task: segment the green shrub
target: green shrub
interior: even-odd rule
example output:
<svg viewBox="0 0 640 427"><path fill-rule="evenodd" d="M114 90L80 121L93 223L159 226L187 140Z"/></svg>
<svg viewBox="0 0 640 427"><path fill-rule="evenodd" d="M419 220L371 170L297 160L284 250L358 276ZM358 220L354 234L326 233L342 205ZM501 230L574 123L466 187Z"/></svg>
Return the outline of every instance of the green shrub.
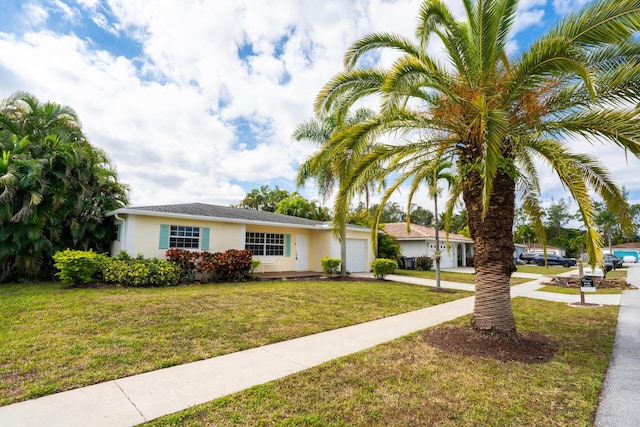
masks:
<svg viewBox="0 0 640 427"><path fill-rule="evenodd" d="M105 263L103 271L104 279L107 283L113 283L128 287L153 286L167 286L176 285L180 279L180 267L167 261L155 258L151 259L137 259L123 260L112 258Z"/></svg>
<svg viewBox="0 0 640 427"><path fill-rule="evenodd" d="M375 277L379 279L383 279L385 275L391 274L396 270L397 266L397 262L389 259L379 258L373 261L371 265L372 270Z"/></svg>
<svg viewBox="0 0 640 427"><path fill-rule="evenodd" d="M149 260L145 260L149 269L148 283L152 286L176 286L180 280L180 269L166 260L156 258L152 258Z"/></svg>
<svg viewBox="0 0 640 427"><path fill-rule="evenodd" d="M252 275L254 274L256 269L259 267L261 261L253 259L251 261L250 269L249 273Z"/></svg>
<svg viewBox="0 0 640 427"><path fill-rule="evenodd" d="M102 266L106 259L105 255L98 254L92 251L82 251L66 249L66 250L57 252L53 255L54 265L59 271L55 274L60 278L63 283L77 285L85 284L99 279L102 271Z"/></svg>
<svg viewBox="0 0 640 427"><path fill-rule="evenodd" d="M322 261L321 262L322 270L324 274L335 274L337 273L339 268L340 268L341 260L336 258L325 257L320 260Z"/></svg>
<svg viewBox="0 0 640 427"><path fill-rule="evenodd" d="M433 264L433 259L430 257L426 256L416 257L416 269L421 270L429 270L432 268Z"/></svg>

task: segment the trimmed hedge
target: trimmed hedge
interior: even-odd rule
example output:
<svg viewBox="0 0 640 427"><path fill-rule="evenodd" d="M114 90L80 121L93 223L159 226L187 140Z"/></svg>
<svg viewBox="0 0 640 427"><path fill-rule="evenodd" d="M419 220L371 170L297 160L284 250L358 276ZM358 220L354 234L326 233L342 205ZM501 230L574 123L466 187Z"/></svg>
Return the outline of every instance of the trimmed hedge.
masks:
<svg viewBox="0 0 640 427"><path fill-rule="evenodd" d="M379 279L384 279L384 275L391 274L396 270L397 266L397 262L393 260L382 258L378 258L373 261L371 265L372 270L375 277Z"/></svg>
<svg viewBox="0 0 640 427"><path fill-rule="evenodd" d="M322 269L324 274L337 274L338 270L339 269L341 264L341 260L336 258L325 257L321 259L321 263Z"/></svg>
<svg viewBox="0 0 640 427"><path fill-rule="evenodd" d="M57 252L53 255L54 267L59 270L56 274L64 284L80 285L99 280L103 265L108 259L105 255L99 254L92 251L82 251L66 249L66 250Z"/></svg>
<svg viewBox="0 0 640 427"><path fill-rule="evenodd" d="M103 271L104 279L107 283L113 283L128 287L155 286L172 286L177 284L180 279L180 268L173 263L155 258L149 259L139 259L123 260L112 258L106 263Z"/></svg>
<svg viewBox="0 0 640 427"><path fill-rule="evenodd" d="M65 283L79 285L103 280L108 283L124 286L165 286L176 285L180 279L180 268L174 264L157 258L145 259L141 256L132 259L126 252L121 252L118 256L110 258L102 254L97 254L91 251L76 251L67 249L54 254L55 266L59 271L56 275Z"/></svg>

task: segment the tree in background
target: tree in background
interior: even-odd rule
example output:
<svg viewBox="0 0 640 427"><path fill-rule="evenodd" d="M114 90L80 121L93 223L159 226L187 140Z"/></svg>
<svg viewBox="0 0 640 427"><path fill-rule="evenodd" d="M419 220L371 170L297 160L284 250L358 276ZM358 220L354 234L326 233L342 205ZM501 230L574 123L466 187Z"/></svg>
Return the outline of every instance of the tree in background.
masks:
<svg viewBox="0 0 640 427"><path fill-rule="evenodd" d="M420 179L415 181L415 191L419 187L420 180L424 179L428 186L429 197L434 201L434 222L436 246L436 250L434 254L435 267L436 271L436 289L441 291L440 280L440 268L441 256L439 232L438 206L437 199L442 190L438 187L438 182L443 180L448 183L449 189L455 182L456 178L451 172L452 164L448 161L436 158L432 168L423 167L424 175L419 175Z"/></svg>
<svg viewBox="0 0 640 427"><path fill-rule="evenodd" d="M84 135L77 115L73 109L51 102L42 103L30 93L16 92L0 104L0 233L0 281L36 278L53 278L52 255L57 251L69 248L105 252L115 236L113 218L105 218L104 213L128 205L128 186L118 183L116 173L104 152L90 144Z"/></svg>
<svg viewBox="0 0 640 427"><path fill-rule="evenodd" d="M296 192L292 192L287 198L283 199L277 204L275 212L276 213L319 221L329 221L331 218L328 209L320 206L314 201L309 201L305 198Z"/></svg>
<svg viewBox="0 0 640 427"><path fill-rule="evenodd" d="M234 205L231 207L257 210L271 212L275 212L278 204L282 200L290 196L289 191L281 189L276 185L275 189L271 189L269 185L264 185L257 189L252 189L238 205Z"/></svg>
<svg viewBox="0 0 640 427"><path fill-rule="evenodd" d="M434 213L420 206L411 203L410 211L410 215L411 223L428 227L432 227L434 224Z"/></svg>
<svg viewBox="0 0 640 427"><path fill-rule="evenodd" d="M323 148L329 156L348 150L358 151L364 137L393 134L406 138L362 158L336 199L340 200L369 180L371 170L384 168L391 164L421 162L441 156L454 161L459 184L452 189L444 218L451 214L455 200L462 196L467 210L467 223L475 245L475 302L471 325L477 332L494 338L517 341L518 337L511 304L510 277L513 272L513 228L516 195L521 201L540 238L544 239L541 218L539 174L536 163L539 159L549 165L578 204L587 233L585 240L592 264L601 261L601 238L593 223L595 214L590 191L602 198L624 227L630 226L628 204L605 168L593 156L569 150L568 141L577 136L615 145L640 158L640 125L636 106L640 100L638 81L640 41L636 37L640 27L640 11L637 0L596 0L568 16L515 56L507 50L518 8L518 0L463 0L465 17L459 20L441 0L422 1L414 40L387 32L367 35L351 45L344 57L345 70L332 78L317 95L315 107L318 115L340 110L346 113L356 103L374 94L382 102L377 115L350 129ZM384 47L398 52L391 67L359 67L359 59ZM443 43L445 59L433 55L433 38ZM336 204L335 215L346 210L344 205Z"/></svg>
<svg viewBox="0 0 640 427"><path fill-rule="evenodd" d="M544 212L545 224L552 233L547 233L547 237L548 239L560 237L562 228L571 220L575 218L568 212L568 205L566 201L561 199L557 202L553 202L548 209Z"/></svg>
<svg viewBox="0 0 640 427"><path fill-rule="evenodd" d="M406 222L407 214L399 204L395 202L386 203L386 202L379 204L375 204L370 207L369 212L373 215L378 212L380 224Z"/></svg>
<svg viewBox="0 0 640 427"><path fill-rule="evenodd" d="M449 221L449 231L453 233L459 233L466 228L468 232L467 217L467 213L466 209L461 209L459 212L452 215Z"/></svg>
<svg viewBox="0 0 640 427"><path fill-rule="evenodd" d="M324 152L320 151L306 160L300 167L297 178L297 183L299 187L311 180L316 182L321 196L325 201L333 192L335 187L345 185L344 181L350 172L353 163L376 147L374 142L367 140L360 151L347 150L327 157ZM297 141L309 141L321 147L328 143L342 131L367 119L374 113L370 110L362 108L345 117L339 114L331 114L323 119L312 119L299 125L294 132L292 138ZM334 220L334 234L340 242L341 248L341 276L346 276L346 266L347 252L346 245L347 207L342 215ZM354 190L356 194L365 194L366 206L368 207L372 182L366 182L360 187ZM347 198L343 198L340 202L348 207L351 202L352 195Z"/></svg>

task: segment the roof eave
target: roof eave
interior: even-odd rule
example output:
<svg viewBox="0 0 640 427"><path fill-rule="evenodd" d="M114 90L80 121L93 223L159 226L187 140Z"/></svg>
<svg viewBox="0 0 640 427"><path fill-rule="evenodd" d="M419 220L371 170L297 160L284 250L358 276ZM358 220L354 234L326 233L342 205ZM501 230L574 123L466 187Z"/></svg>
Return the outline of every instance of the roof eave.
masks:
<svg viewBox="0 0 640 427"><path fill-rule="evenodd" d="M309 224L304 224L284 223L268 221L240 219L236 218L208 216L153 211L144 211L128 208L122 208L105 213L105 216L114 216L119 214L136 215L158 217L164 217L180 219L201 220L211 222L218 222L244 224L259 225L265 225L285 228L292 228L316 230L330 230L332 227L330 222L324 222L313 225ZM371 232L365 228L346 227L350 230Z"/></svg>

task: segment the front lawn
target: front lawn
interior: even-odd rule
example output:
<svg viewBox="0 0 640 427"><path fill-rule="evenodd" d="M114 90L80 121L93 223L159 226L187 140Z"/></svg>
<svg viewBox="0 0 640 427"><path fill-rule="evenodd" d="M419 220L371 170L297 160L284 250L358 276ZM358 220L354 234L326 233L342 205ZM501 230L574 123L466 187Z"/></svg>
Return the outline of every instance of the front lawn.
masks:
<svg viewBox="0 0 640 427"><path fill-rule="evenodd" d="M528 265L517 265L517 272L524 273L528 273L546 275L556 275L576 270L577 272L577 267L573 267L565 268L561 266L539 266L532 264Z"/></svg>
<svg viewBox="0 0 640 427"><path fill-rule="evenodd" d="M467 284L474 284L475 274L445 271L441 271L441 280L451 282ZM433 270L409 270L397 269L393 274L404 276L422 278L435 280L436 272ZM524 278L512 277L510 282L512 286L530 281L534 279Z"/></svg>
<svg viewBox="0 0 640 427"><path fill-rule="evenodd" d="M471 295L467 292L445 293L428 292L424 287L384 281L376 282L328 282L278 281L235 284L196 285L164 288L116 288L68 289L59 283L17 284L0 284L0 405L170 366L189 362L372 320L441 303Z"/></svg>
<svg viewBox="0 0 640 427"><path fill-rule="evenodd" d="M538 290L540 291L549 292L564 294L580 295L580 288L569 288L561 286L548 285ZM596 291L597 294L621 294L623 290L614 288L597 288ZM587 294L592 294L591 292Z"/></svg>
<svg viewBox="0 0 640 427"><path fill-rule="evenodd" d="M152 422L149 426L255 426L259 425L298 426L592 426L600 390L608 364L614 337L618 307L610 306L593 309L575 308L559 303L517 298L512 301L519 332L548 337L560 348L549 362L526 363L463 355L458 352L439 349L427 344L424 333L419 332L350 356L344 357L294 375L246 390ZM469 317L465 316L450 323L456 325L468 325Z"/></svg>

